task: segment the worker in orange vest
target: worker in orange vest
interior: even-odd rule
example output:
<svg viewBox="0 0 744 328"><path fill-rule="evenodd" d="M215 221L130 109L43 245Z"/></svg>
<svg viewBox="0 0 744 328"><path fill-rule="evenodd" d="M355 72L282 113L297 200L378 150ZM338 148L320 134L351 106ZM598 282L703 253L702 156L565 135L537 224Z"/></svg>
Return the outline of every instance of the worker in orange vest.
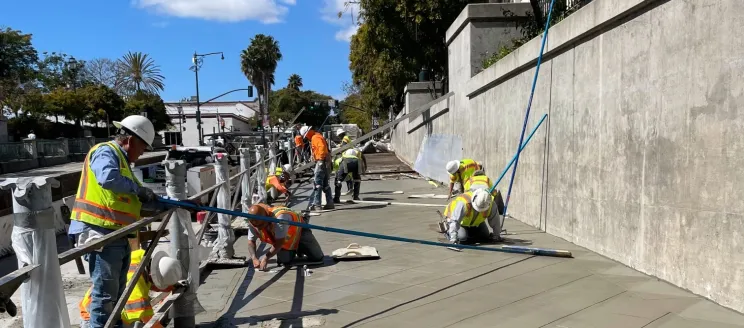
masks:
<svg viewBox="0 0 744 328"><path fill-rule="evenodd" d="M178 260L169 257L162 251L154 255L149 265L145 266L145 271L141 274L121 313L121 318L125 327L134 327L136 323L146 324L152 317L154 313L149 295L150 290L162 292L170 292L175 284L184 284L183 282L179 283L180 280L185 278L183 272L181 264ZM84 297L79 304L79 308L81 315L81 328L89 328L91 295L92 288L89 288ZM145 254L145 250L140 249L131 252L131 260L127 277L127 284L131 281L137 268L142 261ZM158 321L153 327L158 328L164 328Z"/></svg>
<svg viewBox="0 0 744 328"><path fill-rule="evenodd" d="M286 224L273 223L256 219L250 219L248 233L249 254L255 268L261 270L267 269L268 260L277 255L277 264L291 265L296 256L305 256L308 263L322 262L324 254L319 244L310 230ZM286 207L281 206L273 207L259 203L249 207L248 214L264 217L272 217L283 221L306 223L305 219L298 213ZM271 246L269 250L260 259L256 253L256 243L258 239Z"/></svg>

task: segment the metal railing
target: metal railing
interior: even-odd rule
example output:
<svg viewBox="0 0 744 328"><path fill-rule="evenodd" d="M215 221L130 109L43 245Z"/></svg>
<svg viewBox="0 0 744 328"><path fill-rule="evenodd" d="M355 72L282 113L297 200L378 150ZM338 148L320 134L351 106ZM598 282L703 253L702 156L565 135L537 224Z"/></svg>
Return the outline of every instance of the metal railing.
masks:
<svg viewBox="0 0 744 328"><path fill-rule="evenodd" d="M37 151L39 157L62 157L67 156L67 151L66 146L64 140L37 140Z"/></svg>
<svg viewBox="0 0 744 328"><path fill-rule="evenodd" d="M267 166L280 166L282 157L287 151L290 167L294 167L294 144L290 142L290 148L280 152L276 152L276 144L270 145L270 151L261 147L240 149L241 171L233 176L221 181L220 174L215 185L187 198L189 200L197 200L209 194L211 208L216 203L220 193L225 192L233 200L227 205L231 211L241 207L244 212L252 202L253 190L257 190L262 197L266 197L264 183L269 172ZM135 285L154 252L156 246L164 234L165 228L177 213L173 208L143 219L88 243L73 248L57 255L60 265L76 260L82 256L116 241L141 231L144 228L157 221L161 221L155 235L149 242L145 255L127 285L124 293L118 301L105 327L113 327L118 320L121 312ZM0 279L0 304L8 303L11 296L39 265L31 262ZM182 296L188 293L188 286L178 286L166 297L164 303L144 327L151 327L164 317L173 306L179 307L178 303ZM197 244L202 244L202 239L216 213L208 213L196 235ZM223 166L215 165L215 169L223 170L222 178L227 176L226 153L214 153L215 161L224 159ZM184 232L175 230L171 221L170 235L173 236L171 243L177 243L175 236ZM165 166L171 165L170 161L183 166L183 161L170 159L166 159ZM181 190L185 190L185 169L180 171L183 175ZM79 142L76 151L81 151L85 148ZM178 199L177 195L172 195L169 187L169 198ZM185 267L189 267L188 263L184 263L179 254L179 259ZM204 268L207 261L200 263L200 270ZM19 143L20 153L24 143ZM58 306L67 307L66 303ZM59 281L59 289L63 281ZM167 174L172 174L167 168ZM4 144L0 144L1 151ZM265 156L270 153L274 156ZM51 203L46 208L51 208ZM250 160L255 156L256 160Z"/></svg>
<svg viewBox="0 0 744 328"><path fill-rule="evenodd" d="M27 144L23 142L14 142L10 143L0 143L0 162L7 162L21 160L26 160L33 159L33 155Z"/></svg>
<svg viewBox="0 0 744 328"><path fill-rule="evenodd" d="M77 138L73 139L68 139L68 148L70 154L87 154L91 147L90 141L86 138Z"/></svg>

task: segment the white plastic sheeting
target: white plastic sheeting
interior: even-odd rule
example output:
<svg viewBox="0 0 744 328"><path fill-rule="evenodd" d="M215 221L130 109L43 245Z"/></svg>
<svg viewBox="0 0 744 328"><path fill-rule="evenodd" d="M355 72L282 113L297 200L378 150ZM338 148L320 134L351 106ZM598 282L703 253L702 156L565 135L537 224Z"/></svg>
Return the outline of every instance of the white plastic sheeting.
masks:
<svg viewBox="0 0 744 328"><path fill-rule="evenodd" d="M231 228L231 219L229 215L219 213L218 216L218 236L213 248L211 258L232 259L235 253L234 248L235 237L234 232ZM224 153L214 154L217 183L228 181L217 189L217 207L227 209L232 209L230 202L230 184L227 169L228 169L227 154Z"/></svg>
<svg viewBox="0 0 744 328"><path fill-rule="evenodd" d="M460 137L456 135L440 134L433 134L425 137L422 142L417 158L414 164L414 170L420 174L433 180L449 183L449 175L445 169L446 163L452 160L460 160L462 157L462 142Z"/></svg>
<svg viewBox="0 0 744 328"><path fill-rule="evenodd" d="M70 321L62 285L62 280L57 250L54 220L54 211L51 206L52 200L51 186L59 187L59 182L53 179L41 178L21 178L16 181L9 179L3 183L3 188L11 187L14 183L13 192L14 226L11 236L12 245L17 257L19 267L32 264L41 265L31 272L29 280L22 284L20 288L21 298L21 309L24 313L24 327L29 328L43 327L48 328L70 328Z"/></svg>

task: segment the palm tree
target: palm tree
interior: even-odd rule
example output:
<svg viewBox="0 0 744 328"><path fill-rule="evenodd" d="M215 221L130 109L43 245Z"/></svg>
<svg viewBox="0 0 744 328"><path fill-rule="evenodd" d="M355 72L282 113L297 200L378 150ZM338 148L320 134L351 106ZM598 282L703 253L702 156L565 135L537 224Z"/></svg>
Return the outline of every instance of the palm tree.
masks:
<svg viewBox="0 0 744 328"><path fill-rule="evenodd" d="M262 114L267 113L269 108L268 103L271 87L274 83L274 75L278 62L282 57L278 43L273 37L262 34L257 34L252 38L249 46L241 52L241 69L249 81L256 87L259 98L259 107L263 106Z"/></svg>
<svg viewBox="0 0 744 328"><path fill-rule="evenodd" d="M288 79L288 83L287 88L292 89L299 90L303 85L302 78L297 74L292 74Z"/></svg>
<svg viewBox="0 0 744 328"><path fill-rule="evenodd" d="M122 58L117 60L117 68L118 82L117 89L126 94L132 94L141 91L146 91L150 93L157 94L164 89L164 77L161 73L159 65L156 65L153 59L146 54L139 52L129 52Z"/></svg>

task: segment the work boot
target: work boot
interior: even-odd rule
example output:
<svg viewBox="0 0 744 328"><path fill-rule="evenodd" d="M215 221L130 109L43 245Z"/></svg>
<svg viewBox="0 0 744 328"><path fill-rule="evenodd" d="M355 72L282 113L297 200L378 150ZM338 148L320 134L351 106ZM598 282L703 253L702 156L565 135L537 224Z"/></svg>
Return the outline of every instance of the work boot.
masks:
<svg viewBox="0 0 744 328"><path fill-rule="evenodd" d="M360 200L359 194L360 192L360 188L361 182L354 182L353 196L353 200Z"/></svg>
<svg viewBox="0 0 744 328"><path fill-rule="evenodd" d="M340 198L337 197L333 199L333 203L336 204L340 204L341 202Z"/></svg>
<svg viewBox="0 0 744 328"><path fill-rule="evenodd" d="M327 205L323 206L323 210L330 210L335 209L335 206L332 204L325 204Z"/></svg>

